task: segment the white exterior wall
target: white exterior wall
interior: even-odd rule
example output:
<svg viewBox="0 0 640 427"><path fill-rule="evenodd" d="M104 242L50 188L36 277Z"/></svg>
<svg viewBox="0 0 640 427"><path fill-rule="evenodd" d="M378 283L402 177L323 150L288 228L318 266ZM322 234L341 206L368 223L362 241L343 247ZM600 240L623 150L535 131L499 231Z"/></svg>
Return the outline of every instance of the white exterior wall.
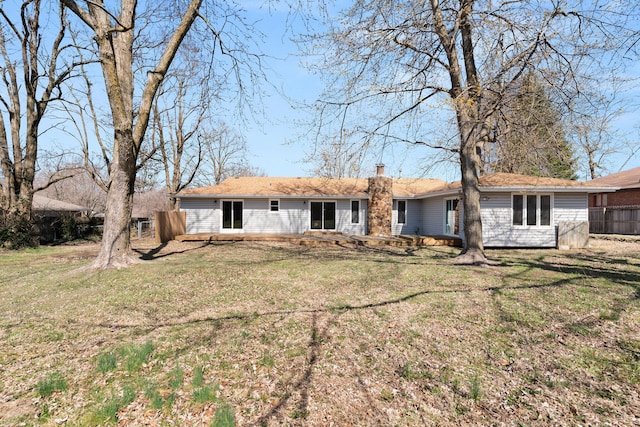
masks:
<svg viewBox="0 0 640 427"><path fill-rule="evenodd" d="M558 193L552 194L552 226L512 226L512 193L484 193L481 201L481 212L483 228L483 242L486 247L555 247L557 243L557 225L559 221L567 221L588 220L587 194L583 193Z"/></svg>
<svg viewBox="0 0 640 427"><path fill-rule="evenodd" d="M186 213L186 234L209 233L213 233L219 231L221 219L219 202L214 203L214 199L181 199L180 204L180 209Z"/></svg>
<svg viewBox="0 0 640 427"><path fill-rule="evenodd" d="M443 197L435 197L422 200L422 221L421 234L426 235L439 235L444 233L444 221L445 203Z"/></svg>
<svg viewBox="0 0 640 427"><path fill-rule="evenodd" d="M556 225L562 221L588 221L588 194L584 193L556 193L554 197L554 224Z"/></svg>
<svg viewBox="0 0 640 427"><path fill-rule="evenodd" d="M296 199L279 199L279 211L275 212L270 212L270 200L276 199L245 199L243 209L243 228L240 230L235 230L232 232L243 233L263 233L268 234L291 233L302 233L305 229L305 220L307 219L304 213L307 207L302 200Z"/></svg>
<svg viewBox="0 0 640 427"><path fill-rule="evenodd" d="M423 228L422 221L422 201L409 199L393 199L392 224L392 235L408 234L412 235L422 233ZM398 200L406 200L406 222L403 224L398 224Z"/></svg>
<svg viewBox="0 0 640 427"><path fill-rule="evenodd" d="M336 231L343 232L341 233L356 235L365 235L366 229L367 205L368 201L364 199L359 200L360 203L359 223L355 224L351 224L351 204L352 200L357 200L359 199L351 199L349 200L337 200L336 209ZM307 226L310 230L310 213L308 210L307 215Z"/></svg>
<svg viewBox="0 0 640 427"><path fill-rule="evenodd" d="M270 211L270 201L274 198L256 199L181 199L181 210L186 212L186 234L207 233L219 233L223 232L234 233L297 234L310 230L310 202L315 200L301 199L279 199L279 211L275 212ZM330 230L351 234L365 234L366 227L367 199L360 200L360 223L351 225L351 200L341 200L317 200L336 202L336 230ZM243 229L222 229L222 215L221 210L222 200L243 201Z"/></svg>
<svg viewBox="0 0 640 427"><path fill-rule="evenodd" d="M462 222L463 216L463 206L462 201L456 196L450 195L448 196L439 196L422 200L422 221L423 227L421 230L421 234L426 235L446 235L445 223L446 213L446 200L458 199L459 221L457 225L459 232L457 236L463 238L463 226Z"/></svg>

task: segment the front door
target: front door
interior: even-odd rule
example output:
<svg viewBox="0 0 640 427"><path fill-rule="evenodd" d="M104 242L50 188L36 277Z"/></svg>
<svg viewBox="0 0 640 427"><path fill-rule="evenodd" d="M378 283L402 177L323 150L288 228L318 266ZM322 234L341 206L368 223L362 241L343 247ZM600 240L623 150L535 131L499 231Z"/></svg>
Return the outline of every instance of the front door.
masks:
<svg viewBox="0 0 640 427"><path fill-rule="evenodd" d="M457 217L458 219L458 199L450 199L446 201L445 218L445 235L458 235Z"/></svg>
<svg viewBox="0 0 640 427"><path fill-rule="evenodd" d="M223 230L235 230L243 228L243 201L222 201L222 214L223 218L222 225Z"/></svg>
<svg viewBox="0 0 640 427"><path fill-rule="evenodd" d="M336 227L336 202L310 202L311 225L311 229L316 230L334 230Z"/></svg>

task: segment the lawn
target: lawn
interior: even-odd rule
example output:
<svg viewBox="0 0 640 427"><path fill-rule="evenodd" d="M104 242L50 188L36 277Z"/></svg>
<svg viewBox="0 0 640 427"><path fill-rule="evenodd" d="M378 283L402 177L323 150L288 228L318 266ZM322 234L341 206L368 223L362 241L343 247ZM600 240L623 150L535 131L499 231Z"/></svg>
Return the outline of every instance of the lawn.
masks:
<svg viewBox="0 0 640 427"><path fill-rule="evenodd" d="M454 248L318 247L260 243L170 243L164 247L142 240L133 243L144 262L124 270L93 272L81 271L98 252L95 243L0 252L0 425L236 426L287 425L333 426L496 425L639 425L640 417L640 243L596 241L592 249L576 251L536 250L488 250L488 256L500 265L487 268L454 266Z"/></svg>

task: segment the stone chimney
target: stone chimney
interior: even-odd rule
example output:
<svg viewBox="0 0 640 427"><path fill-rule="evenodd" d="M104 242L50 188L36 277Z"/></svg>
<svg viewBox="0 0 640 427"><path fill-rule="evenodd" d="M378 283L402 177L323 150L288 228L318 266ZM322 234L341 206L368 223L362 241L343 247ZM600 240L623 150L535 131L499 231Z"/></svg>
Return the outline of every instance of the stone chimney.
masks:
<svg viewBox="0 0 640 427"><path fill-rule="evenodd" d="M384 165L379 163L376 167L376 176L368 179L368 194L369 194L367 215L368 229L367 234L372 236L387 237L392 237L392 220L393 198L392 190L393 178L384 176Z"/></svg>

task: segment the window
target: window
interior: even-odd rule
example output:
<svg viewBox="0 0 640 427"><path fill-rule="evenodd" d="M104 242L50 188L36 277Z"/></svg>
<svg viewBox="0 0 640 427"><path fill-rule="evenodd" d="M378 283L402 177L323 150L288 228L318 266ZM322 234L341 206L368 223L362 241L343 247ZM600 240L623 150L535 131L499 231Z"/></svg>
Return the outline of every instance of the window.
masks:
<svg viewBox="0 0 640 427"><path fill-rule="evenodd" d="M397 203L397 208L398 212L397 223L400 224L405 224L406 222L406 201L404 200L399 200Z"/></svg>
<svg viewBox="0 0 640 427"><path fill-rule="evenodd" d="M527 217L527 222L526 222L528 226L535 226L537 222L536 214L537 210L536 202L537 200L537 195L529 195L526 197L527 209L526 207Z"/></svg>
<svg viewBox="0 0 640 427"><path fill-rule="evenodd" d="M243 201L222 201L223 225L223 229L243 229Z"/></svg>
<svg viewBox="0 0 640 427"><path fill-rule="evenodd" d="M512 225L519 226L525 225L530 226L550 226L552 219L552 208L551 195L526 195L514 194L512 197Z"/></svg>
<svg viewBox="0 0 640 427"><path fill-rule="evenodd" d="M354 224L359 224L360 222L360 201L358 200L352 200L351 203L351 223Z"/></svg>
<svg viewBox="0 0 640 427"><path fill-rule="evenodd" d="M278 212L279 210L279 201L278 199L274 199L269 201L269 210L272 212Z"/></svg>
<svg viewBox="0 0 640 427"><path fill-rule="evenodd" d="M547 195L541 195L540 198L540 226L547 226L551 225L551 196Z"/></svg>
<svg viewBox="0 0 640 427"><path fill-rule="evenodd" d="M513 225L523 225L523 195L513 195Z"/></svg>

